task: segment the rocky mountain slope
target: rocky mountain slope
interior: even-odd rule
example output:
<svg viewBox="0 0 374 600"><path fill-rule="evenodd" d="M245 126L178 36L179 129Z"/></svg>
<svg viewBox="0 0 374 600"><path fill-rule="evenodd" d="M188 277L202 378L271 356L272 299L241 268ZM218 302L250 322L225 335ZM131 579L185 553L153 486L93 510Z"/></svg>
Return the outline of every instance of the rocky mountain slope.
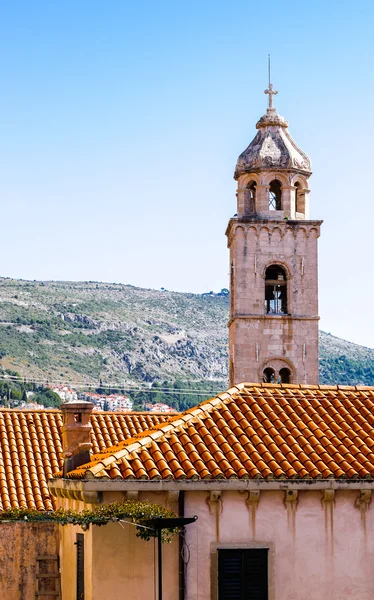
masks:
<svg viewBox="0 0 374 600"><path fill-rule="evenodd" d="M44 282L16 280L1 278L0 283L0 355L3 368L14 370L29 378L41 378L53 381L89 382L97 385L100 380L124 387L139 382L169 381L205 382L212 391L223 389L227 384L227 339L228 297L224 295L200 295L141 289L126 285L90 282ZM374 385L374 351L321 332L320 340L321 352L320 372L322 383L344 383Z"/></svg>

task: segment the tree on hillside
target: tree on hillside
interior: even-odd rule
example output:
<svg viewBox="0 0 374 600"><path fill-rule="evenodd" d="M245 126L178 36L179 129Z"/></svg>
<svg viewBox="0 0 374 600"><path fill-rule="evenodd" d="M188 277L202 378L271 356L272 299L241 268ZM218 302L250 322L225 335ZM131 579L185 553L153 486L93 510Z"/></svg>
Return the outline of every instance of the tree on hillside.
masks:
<svg viewBox="0 0 374 600"><path fill-rule="evenodd" d="M33 398L33 401L46 407L58 408L61 404L61 399L59 395L49 388L40 388Z"/></svg>

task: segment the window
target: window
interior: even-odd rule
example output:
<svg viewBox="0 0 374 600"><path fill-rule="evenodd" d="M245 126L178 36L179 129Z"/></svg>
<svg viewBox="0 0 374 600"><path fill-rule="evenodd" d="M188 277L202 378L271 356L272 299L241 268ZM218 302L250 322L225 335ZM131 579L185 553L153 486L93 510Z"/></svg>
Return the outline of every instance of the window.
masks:
<svg viewBox="0 0 374 600"><path fill-rule="evenodd" d="M269 193L269 210L282 210L282 197L281 184L278 180L274 180L270 182Z"/></svg>
<svg viewBox="0 0 374 600"><path fill-rule="evenodd" d="M75 541L76 549L76 596L77 600L84 600L84 534L79 534L79 532L76 536L76 543Z"/></svg>
<svg viewBox="0 0 374 600"><path fill-rule="evenodd" d="M285 270L281 267L277 265L272 265L266 269L265 278L265 314L272 314L287 315L287 282Z"/></svg>
<svg viewBox="0 0 374 600"><path fill-rule="evenodd" d="M297 212L301 212L300 209L300 184L301 183L297 182L295 184L295 211Z"/></svg>
<svg viewBox="0 0 374 600"><path fill-rule="evenodd" d="M268 549L226 549L218 550L218 600L268 600Z"/></svg>
<svg viewBox="0 0 374 600"><path fill-rule="evenodd" d="M285 368L281 368L279 372L279 383L290 383L290 376L291 374L289 369L284 367Z"/></svg>
<svg viewBox="0 0 374 600"><path fill-rule="evenodd" d="M296 181L295 186L295 212L303 214L305 213L305 192L298 181Z"/></svg>
<svg viewBox="0 0 374 600"><path fill-rule="evenodd" d="M297 182L295 184L295 212L298 213L305 213L305 192L302 191L301 183Z"/></svg>
<svg viewBox="0 0 374 600"><path fill-rule="evenodd" d="M235 302L234 303L235 297L235 289L234 285L235 281L235 273L234 264L235 263L231 262L230 269L230 305L231 317L232 315L234 310Z"/></svg>
<svg viewBox="0 0 374 600"><path fill-rule="evenodd" d="M274 369L268 367L264 369L263 374L263 382L266 383L275 383L275 373Z"/></svg>
<svg viewBox="0 0 374 600"><path fill-rule="evenodd" d="M245 201L244 212L247 216L247 214L251 214L256 212L256 183L252 181L248 185L245 189Z"/></svg>

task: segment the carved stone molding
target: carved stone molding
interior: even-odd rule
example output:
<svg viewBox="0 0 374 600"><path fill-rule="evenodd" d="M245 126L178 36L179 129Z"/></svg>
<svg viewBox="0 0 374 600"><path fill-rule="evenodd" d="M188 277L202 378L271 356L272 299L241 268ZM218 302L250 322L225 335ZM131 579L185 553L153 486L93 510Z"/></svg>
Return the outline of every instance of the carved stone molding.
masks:
<svg viewBox="0 0 374 600"><path fill-rule="evenodd" d="M139 492L137 491L127 491L126 494L126 500L133 501L137 501L139 496Z"/></svg>
<svg viewBox="0 0 374 600"><path fill-rule="evenodd" d="M322 490L321 495L322 496L321 500L323 504L331 502L334 502L335 498L335 490L327 489L329 490Z"/></svg>
<svg viewBox="0 0 374 600"><path fill-rule="evenodd" d="M210 512L211 512L218 509L220 513L221 512L222 504L222 492L220 491L210 491L207 500Z"/></svg>
<svg viewBox="0 0 374 600"><path fill-rule="evenodd" d="M285 493L284 501L286 506L292 504L296 506L298 499L298 491L296 490L287 490Z"/></svg>
<svg viewBox="0 0 374 600"><path fill-rule="evenodd" d="M258 505L260 500L260 491L258 490L250 490L252 491L248 491L247 499L246 500L246 504L248 508L251 508Z"/></svg>
<svg viewBox="0 0 374 600"><path fill-rule="evenodd" d="M355 506L358 508L367 508L371 502L372 495L372 491L367 489L368 490L360 490L358 497L356 499Z"/></svg>
<svg viewBox="0 0 374 600"><path fill-rule="evenodd" d="M169 490L167 493L167 497L166 502L168 506L171 505L175 504L174 505L178 502L179 496L179 491L177 490Z"/></svg>

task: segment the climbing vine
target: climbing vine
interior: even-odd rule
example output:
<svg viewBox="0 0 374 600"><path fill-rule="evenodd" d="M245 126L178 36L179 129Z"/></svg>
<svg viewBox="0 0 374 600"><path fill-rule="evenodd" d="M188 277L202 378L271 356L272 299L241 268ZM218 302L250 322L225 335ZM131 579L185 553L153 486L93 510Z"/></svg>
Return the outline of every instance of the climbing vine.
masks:
<svg viewBox="0 0 374 600"><path fill-rule="evenodd" d="M147 502L133 501L126 501L124 502L117 502L98 506L94 506L92 510L75 511L70 509L66 510L60 508L55 511L46 511L42 512L35 509L14 507L6 510L0 511L0 522L8 522L25 521L34 523L39 522L48 522L57 523L63 525L77 525L86 531L90 524L100 526L105 525L110 522L122 521L126 520L136 524L136 535L142 539L149 540L156 535L155 531L148 526L147 519L174 517L176 516L174 512L167 509L160 505ZM172 536L177 530L163 530L163 541L167 542L171 540Z"/></svg>

